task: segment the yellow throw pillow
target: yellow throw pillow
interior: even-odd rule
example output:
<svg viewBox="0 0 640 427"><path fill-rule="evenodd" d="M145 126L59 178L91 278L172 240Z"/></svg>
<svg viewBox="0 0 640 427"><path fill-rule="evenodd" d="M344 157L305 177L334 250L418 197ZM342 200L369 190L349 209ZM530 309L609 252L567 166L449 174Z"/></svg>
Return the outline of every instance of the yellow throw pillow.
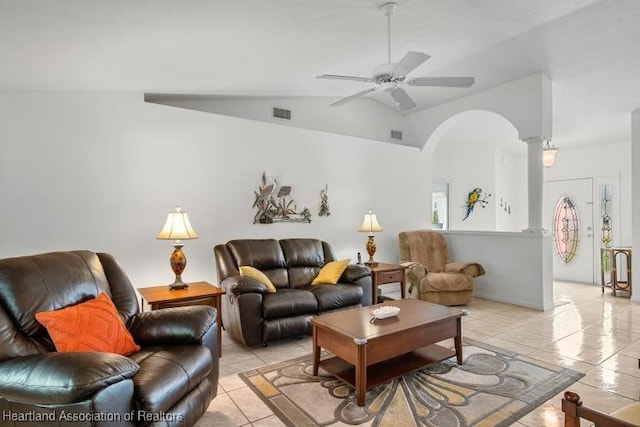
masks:
<svg viewBox="0 0 640 427"><path fill-rule="evenodd" d="M328 263L323 266L316 277L312 282L311 285L324 284L336 284L342 275L350 261L350 259L346 259L338 261L333 261Z"/></svg>
<svg viewBox="0 0 640 427"><path fill-rule="evenodd" d="M252 278L260 282L265 285L269 293L276 293L276 287L264 273L257 269L253 267L249 266L239 266L240 275L244 277L244 276Z"/></svg>

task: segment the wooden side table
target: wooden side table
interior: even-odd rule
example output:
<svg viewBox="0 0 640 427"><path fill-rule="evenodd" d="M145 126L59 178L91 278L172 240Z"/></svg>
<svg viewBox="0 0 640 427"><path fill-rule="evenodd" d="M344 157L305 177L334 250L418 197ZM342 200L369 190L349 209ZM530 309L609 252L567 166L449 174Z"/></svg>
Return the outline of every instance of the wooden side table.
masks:
<svg viewBox="0 0 640 427"><path fill-rule="evenodd" d="M369 266L372 272L372 300L373 304L377 304L377 290L379 285L399 282L401 287L401 298L405 299L405 267L397 264L379 263L374 266Z"/></svg>
<svg viewBox="0 0 640 427"><path fill-rule="evenodd" d="M630 298L632 294L632 248L628 247L614 247L610 248L611 254L611 279L613 296L616 296L616 291L627 291ZM619 254L626 259L626 281L621 281L618 276L619 270L617 261Z"/></svg>
<svg viewBox="0 0 640 427"><path fill-rule="evenodd" d="M225 292L224 290L207 282L197 282L189 283L188 288L177 290L170 290L168 285L151 287L139 288L137 290L145 301L149 304L151 310L166 308L196 305L207 305L215 307L217 311L218 341L219 355L221 357L221 333L222 329L221 306L221 299Z"/></svg>

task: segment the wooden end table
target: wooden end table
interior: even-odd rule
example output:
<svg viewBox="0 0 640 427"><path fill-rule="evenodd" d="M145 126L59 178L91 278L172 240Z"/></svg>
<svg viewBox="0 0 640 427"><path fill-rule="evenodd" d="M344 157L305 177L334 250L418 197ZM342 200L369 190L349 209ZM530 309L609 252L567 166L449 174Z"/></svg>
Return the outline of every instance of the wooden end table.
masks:
<svg viewBox="0 0 640 427"><path fill-rule="evenodd" d="M207 282L205 281L188 283L188 288L176 290L170 290L168 285L151 287L139 288L137 290L145 301L147 302L152 310L175 307L198 305L207 305L215 307L217 311L218 341L219 355L221 357L221 333L222 329L221 306L221 298L226 292L220 288Z"/></svg>
<svg viewBox="0 0 640 427"><path fill-rule="evenodd" d="M462 317L466 314L461 310L413 299L405 299L388 303L401 309L397 316L370 322L371 317L370 310L381 306L383 304L321 315L311 319L313 335L313 375L318 375L319 366L356 388L357 405L364 406L366 390L393 379L455 355L458 364L462 364ZM449 338L454 338L455 351L435 344ZM321 347L336 356L320 361Z"/></svg>
<svg viewBox="0 0 640 427"><path fill-rule="evenodd" d="M405 299L405 267L397 264L382 263L378 263L375 265L368 265L372 272L372 304L377 304L377 290L380 285L399 282L401 287L401 298Z"/></svg>
<svg viewBox="0 0 640 427"><path fill-rule="evenodd" d="M605 265L604 261L605 257L609 257L610 261L610 275L612 292L613 296L616 296L616 291L623 291L628 292L629 297L631 297L632 291L632 248L628 247L611 247L609 248L601 248L601 287L602 293L604 293L605 283ZM619 280L618 257L621 256L626 257L626 281Z"/></svg>

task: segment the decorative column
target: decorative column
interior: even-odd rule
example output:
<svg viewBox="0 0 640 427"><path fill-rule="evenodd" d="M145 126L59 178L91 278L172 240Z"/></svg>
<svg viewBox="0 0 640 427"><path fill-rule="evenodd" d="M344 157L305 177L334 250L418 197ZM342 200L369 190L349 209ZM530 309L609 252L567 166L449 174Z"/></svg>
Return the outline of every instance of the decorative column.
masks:
<svg viewBox="0 0 640 427"><path fill-rule="evenodd" d="M543 233L545 230L542 224L543 200L543 168L542 155L543 145L547 142L548 138L540 136L523 139L527 145L528 151L527 161L528 159L528 228L523 232L536 233Z"/></svg>

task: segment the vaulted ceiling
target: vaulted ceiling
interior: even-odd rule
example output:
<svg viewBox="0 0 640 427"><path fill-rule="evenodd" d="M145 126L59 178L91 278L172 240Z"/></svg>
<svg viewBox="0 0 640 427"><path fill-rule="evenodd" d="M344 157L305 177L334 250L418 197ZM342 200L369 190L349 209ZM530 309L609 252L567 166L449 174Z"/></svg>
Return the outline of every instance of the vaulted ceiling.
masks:
<svg viewBox="0 0 640 427"><path fill-rule="evenodd" d="M387 20L378 7L385 1L375 0L0 0L0 90L70 90L125 91L236 96L317 96L341 98L370 87L363 82L318 80L316 75L324 73L370 76L373 67L387 61ZM432 57L412 72L411 76L475 76L476 84L468 89L408 87L408 91L420 110L538 72L544 72L553 82L554 144L565 148L630 140L630 112L640 107L640 0L397 0L398 7L391 21L391 59L396 62L409 50L425 52ZM387 102L382 93L377 100Z"/></svg>

